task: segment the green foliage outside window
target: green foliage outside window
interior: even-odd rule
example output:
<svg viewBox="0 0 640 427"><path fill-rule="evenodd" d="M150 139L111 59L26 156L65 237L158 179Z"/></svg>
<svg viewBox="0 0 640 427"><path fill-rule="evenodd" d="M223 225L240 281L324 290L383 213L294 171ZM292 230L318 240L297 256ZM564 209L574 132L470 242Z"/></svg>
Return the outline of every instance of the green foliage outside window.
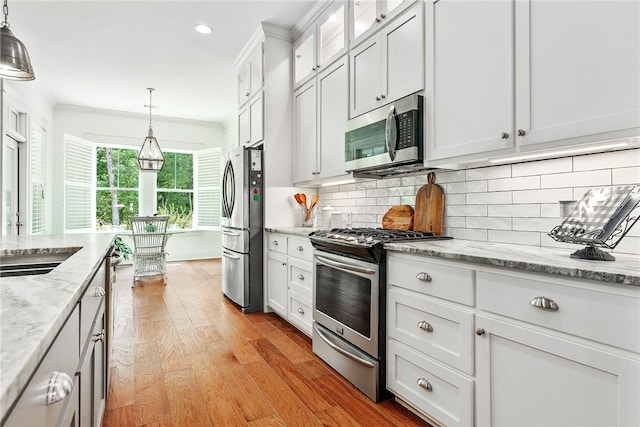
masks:
<svg viewBox="0 0 640 427"><path fill-rule="evenodd" d="M169 215L169 227L187 229L193 228L193 155L186 153L174 153L170 152L165 154L165 163L162 171L158 172L157 181L157 210L159 215Z"/></svg>

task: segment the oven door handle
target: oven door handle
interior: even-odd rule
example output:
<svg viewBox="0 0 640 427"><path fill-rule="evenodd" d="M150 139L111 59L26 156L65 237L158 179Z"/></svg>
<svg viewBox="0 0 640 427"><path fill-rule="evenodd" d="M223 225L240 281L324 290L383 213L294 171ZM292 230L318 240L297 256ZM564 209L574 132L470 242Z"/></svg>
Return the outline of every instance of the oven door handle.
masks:
<svg viewBox="0 0 640 427"><path fill-rule="evenodd" d="M331 267L356 272L372 275L376 273L376 270L357 266L352 265L336 261L317 255L316 254L315 258L318 263Z"/></svg>
<svg viewBox="0 0 640 427"><path fill-rule="evenodd" d="M370 368L375 368L375 365L371 362L351 353L332 342L325 334L325 333L318 329L314 323L313 328L317 333L319 337L323 339L327 345L328 345L334 350L348 358L360 364Z"/></svg>

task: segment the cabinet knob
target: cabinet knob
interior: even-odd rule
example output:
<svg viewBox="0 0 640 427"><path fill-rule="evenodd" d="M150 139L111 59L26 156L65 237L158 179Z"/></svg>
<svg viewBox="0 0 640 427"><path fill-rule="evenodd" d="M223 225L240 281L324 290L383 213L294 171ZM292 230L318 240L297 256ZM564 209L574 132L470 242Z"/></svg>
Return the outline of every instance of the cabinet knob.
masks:
<svg viewBox="0 0 640 427"><path fill-rule="evenodd" d="M375 21L378 23L381 22L381 18L377 17L376 17Z"/></svg>
<svg viewBox="0 0 640 427"><path fill-rule="evenodd" d="M46 396L46 404L50 405L66 398L66 396L73 390L73 382L70 376L63 372L53 371L50 376Z"/></svg>
<svg viewBox="0 0 640 427"><path fill-rule="evenodd" d="M318 69L322 66L319 64L318 64L316 65L316 69Z"/></svg>
<svg viewBox="0 0 640 427"><path fill-rule="evenodd" d="M530 300L530 304L535 307L538 308L549 311L558 311L559 307L557 303L551 299L543 296L534 297L534 298Z"/></svg>
<svg viewBox="0 0 640 427"><path fill-rule="evenodd" d="M477 328L476 331L476 335L481 336L485 334L485 330L482 328Z"/></svg>
<svg viewBox="0 0 640 427"><path fill-rule="evenodd" d="M304 314L304 309L300 307L297 310L298 313L302 315Z"/></svg>
<svg viewBox="0 0 640 427"><path fill-rule="evenodd" d="M384 99L386 98L386 95L385 94L381 94L381 98Z"/></svg>
<svg viewBox="0 0 640 427"><path fill-rule="evenodd" d="M422 329L427 332L433 332L433 328L432 325L425 321L419 321L417 325L418 328Z"/></svg>
<svg viewBox="0 0 640 427"><path fill-rule="evenodd" d="M386 14L382 13L381 12L380 17L381 19L385 19L386 18Z"/></svg>
<svg viewBox="0 0 640 427"><path fill-rule="evenodd" d="M103 342L105 337L105 334L104 329L103 331L93 334L92 338L92 342L99 342L97 341Z"/></svg>
<svg viewBox="0 0 640 427"><path fill-rule="evenodd" d="M312 71L316 71L317 68L316 67L312 67Z"/></svg>
<svg viewBox="0 0 640 427"><path fill-rule="evenodd" d="M246 97L250 96L250 92L246 92L245 95Z"/></svg>
<svg viewBox="0 0 640 427"><path fill-rule="evenodd" d="M502 132L501 134L501 138L503 139L507 139L509 138L509 134L506 132Z"/></svg>
<svg viewBox="0 0 640 427"><path fill-rule="evenodd" d="M432 280L431 276L427 273L425 272L421 272L417 274L416 279L427 282L431 282Z"/></svg>
<svg viewBox="0 0 640 427"><path fill-rule="evenodd" d="M278 246L279 245L278 241L274 241L273 244L274 246Z"/></svg>
<svg viewBox="0 0 640 427"><path fill-rule="evenodd" d="M524 136L526 134L525 130L521 129L518 129L517 134L519 136Z"/></svg>
<svg viewBox="0 0 640 427"><path fill-rule="evenodd" d="M380 101L382 99L378 96L375 97L376 101Z"/></svg>
<svg viewBox="0 0 640 427"><path fill-rule="evenodd" d="M297 246L296 249L297 251L301 252L305 249L301 246Z"/></svg>
<svg viewBox="0 0 640 427"><path fill-rule="evenodd" d="M300 280L304 280L304 276L302 274L298 274L297 278Z"/></svg>
<svg viewBox="0 0 640 427"><path fill-rule="evenodd" d="M428 391L432 391L433 389L433 388L429 381L423 378L420 378L417 380L417 384L422 388Z"/></svg>

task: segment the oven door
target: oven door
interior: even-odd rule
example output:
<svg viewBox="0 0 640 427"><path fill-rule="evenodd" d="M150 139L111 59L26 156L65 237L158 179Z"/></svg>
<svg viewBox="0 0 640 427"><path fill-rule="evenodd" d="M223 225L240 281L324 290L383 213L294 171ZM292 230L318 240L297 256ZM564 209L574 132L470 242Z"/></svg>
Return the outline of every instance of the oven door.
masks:
<svg viewBox="0 0 640 427"><path fill-rule="evenodd" d="M379 268L377 264L315 250L314 255L314 270L313 319L329 330L375 358L380 358L378 342L379 312Z"/></svg>

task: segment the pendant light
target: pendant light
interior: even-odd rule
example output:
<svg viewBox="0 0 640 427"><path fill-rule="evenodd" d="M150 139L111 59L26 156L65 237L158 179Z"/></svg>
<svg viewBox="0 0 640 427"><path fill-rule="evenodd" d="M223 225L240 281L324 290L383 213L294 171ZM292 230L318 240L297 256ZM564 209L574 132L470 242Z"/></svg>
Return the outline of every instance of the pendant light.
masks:
<svg viewBox="0 0 640 427"><path fill-rule="evenodd" d="M8 9L7 0L4 0L3 7L4 18L0 25L0 78L15 80L24 80L22 81L34 80L35 77L28 53L23 43L13 35L8 22Z"/></svg>
<svg viewBox="0 0 640 427"><path fill-rule="evenodd" d="M152 115L151 111L152 107L152 93L155 88L146 88L149 90L150 98L149 105L144 105L149 107L149 121L150 119L148 134L144 141L142 146L138 155L138 163L141 171L157 172L163 169L164 162L164 157L157 140L153 135L152 122Z"/></svg>

